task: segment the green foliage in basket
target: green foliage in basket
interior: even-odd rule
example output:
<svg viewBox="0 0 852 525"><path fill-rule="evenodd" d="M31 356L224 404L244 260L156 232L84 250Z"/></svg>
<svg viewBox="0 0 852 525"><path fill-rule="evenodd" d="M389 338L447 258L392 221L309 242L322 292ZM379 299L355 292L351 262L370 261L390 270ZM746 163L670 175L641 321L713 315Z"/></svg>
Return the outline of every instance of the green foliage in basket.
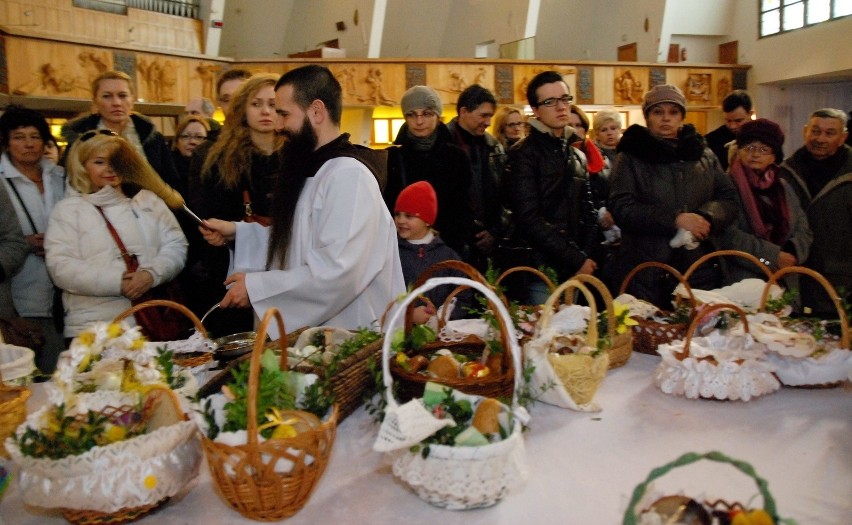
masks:
<svg viewBox="0 0 852 525"><path fill-rule="evenodd" d="M797 296L797 290L791 289L787 289L777 298L769 297L766 302L766 311L773 314L778 313L785 309L788 306L792 305Z"/></svg>
<svg viewBox="0 0 852 525"><path fill-rule="evenodd" d="M174 361L174 351L169 351L167 346L163 347L157 347L157 362L160 369L164 376L164 382L173 390L179 389L185 385L186 381L186 377L176 373Z"/></svg>
<svg viewBox="0 0 852 525"><path fill-rule="evenodd" d="M45 414L46 422L43 428L37 429L28 426L20 436L15 434L14 438L22 453L27 456L39 458L59 459L69 456L80 455L97 446L107 445L141 435L145 432L145 428L142 405L138 405L132 411L113 417L90 410L83 418L66 415L64 403Z"/></svg>

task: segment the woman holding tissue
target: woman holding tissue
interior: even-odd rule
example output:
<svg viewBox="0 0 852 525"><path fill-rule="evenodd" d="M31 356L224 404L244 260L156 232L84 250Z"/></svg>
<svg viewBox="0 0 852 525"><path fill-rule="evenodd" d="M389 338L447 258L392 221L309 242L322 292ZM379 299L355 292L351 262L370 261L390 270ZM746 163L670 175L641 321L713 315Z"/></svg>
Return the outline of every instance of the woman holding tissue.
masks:
<svg viewBox="0 0 852 525"><path fill-rule="evenodd" d="M736 219L739 208L736 189L731 180L722 170L716 158L692 125L683 123L686 112L686 100L680 89L672 85L658 85L645 94L642 108L648 128L633 124L627 129L617 147L618 155L610 177L609 208L616 222L622 228L622 248L615 264L617 279L622 279L635 266L648 260L665 263L683 272L698 258L716 249L713 238L721 233ZM668 307L677 280L662 270L650 269L639 274L632 280L627 292L661 307ZM721 284L721 273L716 266L707 264L692 275L689 283L695 288L712 289Z"/></svg>

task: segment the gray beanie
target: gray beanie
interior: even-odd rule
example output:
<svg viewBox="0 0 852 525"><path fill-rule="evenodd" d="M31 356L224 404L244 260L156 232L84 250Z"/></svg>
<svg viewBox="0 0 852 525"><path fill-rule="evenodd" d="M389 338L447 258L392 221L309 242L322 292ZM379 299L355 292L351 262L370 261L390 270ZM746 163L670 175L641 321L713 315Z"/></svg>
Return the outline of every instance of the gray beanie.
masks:
<svg viewBox="0 0 852 525"><path fill-rule="evenodd" d="M686 113L686 100L681 90L676 85L663 84L654 87L644 95L644 99L642 107L643 114L647 116L651 107L658 104L667 102L679 106L684 114Z"/></svg>
<svg viewBox="0 0 852 525"><path fill-rule="evenodd" d="M407 90L403 95L401 101L402 111L404 115L410 111L421 109L428 109L434 111L440 117L442 113L442 103L440 97L436 91L429 86L418 85Z"/></svg>

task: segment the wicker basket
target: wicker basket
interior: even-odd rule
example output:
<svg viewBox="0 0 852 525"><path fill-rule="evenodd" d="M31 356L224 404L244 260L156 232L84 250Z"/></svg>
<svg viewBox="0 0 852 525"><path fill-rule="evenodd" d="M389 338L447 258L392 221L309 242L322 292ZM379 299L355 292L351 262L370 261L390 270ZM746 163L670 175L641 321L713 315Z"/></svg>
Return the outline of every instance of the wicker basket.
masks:
<svg viewBox="0 0 852 525"><path fill-rule="evenodd" d="M641 522L639 517L645 509L640 510L636 508L653 482L676 468L684 466L703 460L708 460L721 463L728 463L744 474L752 478L755 482L763 500L763 510L773 519L772 523L783 523L778 515L775 501L768 488L768 482L759 476L751 465L745 462L731 458L717 451L712 451L704 454L688 453L667 464L652 470L648 477L634 489L623 519L622 525L637 525ZM717 510L718 505L721 501L711 502L703 502L702 509L708 515ZM723 512L735 508L744 509L742 504L726 504L727 509L722 509Z"/></svg>
<svg viewBox="0 0 852 525"><path fill-rule="evenodd" d="M341 422L364 403L364 398L367 394L375 389L375 380L369 368L371 362L377 363L380 358L383 338L380 338L364 346L337 364L335 373L330 377L330 385L335 397L335 401L339 406L339 422ZM322 377L325 372L324 366L305 363L295 366L294 370L305 373L312 373Z"/></svg>
<svg viewBox="0 0 852 525"><path fill-rule="evenodd" d="M168 388L154 388L144 394L142 416L135 424L135 430L145 429L145 433L128 439L93 448L78 455L54 459L45 457L39 458L24 455L16 443L10 450L15 461L20 466L19 483L26 504L48 508L58 508L69 522L77 524L126 523L147 514L182 491L198 474L202 459L200 440L196 424L188 419L176 394ZM80 394L82 404L112 421L128 421L128 415L138 410L133 396L112 391L101 391L88 394ZM44 424L44 412L56 409L51 405L31 415L26 422L27 427L38 428ZM80 425L85 425L89 416L89 410L74 416Z"/></svg>
<svg viewBox="0 0 852 525"><path fill-rule="evenodd" d="M683 275L684 280L688 281L694 272L707 261L716 258L724 256L730 256L739 257L747 260L752 263L764 273L768 279L772 277L772 272L767 265L763 263L753 255L747 252L736 250L718 250L704 255L697 260L693 262Z"/></svg>
<svg viewBox="0 0 852 525"><path fill-rule="evenodd" d="M202 441L211 475L220 493L231 507L245 517L260 521L278 521L296 514L307 502L327 466L335 436L338 417L338 405L334 405L328 418L317 426L291 438L273 439L260 443L257 421L257 396L260 372L260 361L269 324L274 319L282 336L280 366L283 371L287 369L286 334L283 320L277 309L271 308L266 313L258 329L255 345L251 354L248 390L248 440L246 444L233 446L215 442L205 436ZM291 464L292 468L285 472L275 470L279 461Z"/></svg>
<svg viewBox="0 0 852 525"><path fill-rule="evenodd" d="M690 324L683 342L677 341L661 346L660 353L663 358L654 373L654 383L666 394L681 395L691 399L737 400L748 401L752 398L773 392L781 386L772 373L773 369L765 359L759 359L765 355L749 352L748 357L742 357L743 353L735 359L718 360L713 355L703 356L692 356L690 349L698 325L701 320L719 311L730 310L738 315L745 334L749 334L749 324L746 312L738 306L731 304L714 304L703 309L700 316L696 316ZM732 348L725 340L724 349Z"/></svg>
<svg viewBox="0 0 852 525"><path fill-rule="evenodd" d="M473 378L435 378L406 370L394 361L391 367L391 372L395 377L398 397L403 401L421 397L427 381L437 382L468 394L505 399L511 399L514 388L514 379L516 372L511 363L510 343L516 343L512 339L514 330L509 317L497 316L501 341L504 351L499 355L493 355L488 360L489 374L483 377ZM485 341L474 335L466 335L450 341L440 340L426 344L418 350L409 350L405 353L410 357L417 355L428 356L440 349L448 349L455 354L462 355L473 361L480 359L487 345ZM461 282L446 299L445 306L458 294L472 286L468 283L475 282L489 290L494 291L484 280L477 280L474 273L471 278L456 278ZM413 326L412 313L416 296L406 303L404 332L408 336ZM447 325L446 313L448 308L444 308L438 322L438 332L440 335ZM415 289L422 289L427 281L425 277L416 282ZM489 300L489 307L493 313L497 311L497 304ZM444 285L456 281L446 281L450 278L439 278ZM498 301L499 305L505 307L502 302ZM449 261L455 264L459 261Z"/></svg>
<svg viewBox="0 0 852 525"><path fill-rule="evenodd" d="M201 334L205 339L209 339L208 333L199 319L193 312L183 305L169 300L157 299L151 300L135 305L116 316L113 322L117 323L135 314L136 312L146 308L157 307L161 307L174 309L186 316L192 323L197 333ZM193 352L182 355L179 353L174 353L173 360L176 365L186 368L192 368L203 365L210 362L213 358L213 352Z"/></svg>
<svg viewBox="0 0 852 525"><path fill-rule="evenodd" d="M590 318L585 335L585 346L596 350L598 341L597 309L594 297L589 289L580 280L570 279L556 288L545 303L533 339L525 346L525 358L535 366L531 380L532 393L537 399L550 404L581 411L596 411L601 410L592 400L609 367L609 353L599 351L597 355L573 353L565 354L557 354L553 352L557 342L565 334L555 334L550 329L551 319L561 296L565 296L570 303L571 291L578 290L583 294L589 304Z"/></svg>
<svg viewBox="0 0 852 525"><path fill-rule="evenodd" d="M544 273L535 268L527 266L517 266L509 269L500 274L493 285L499 290L501 285L505 279L514 274L519 273L527 273L531 274L546 284L549 293L553 292L556 286ZM540 315L541 305L518 305L519 310L518 315L529 314L533 321ZM531 331L526 331L520 326L515 326L520 336L520 342L521 348L532 336ZM506 306L510 307L509 301L503 293L501 293L501 298Z"/></svg>
<svg viewBox="0 0 852 525"><path fill-rule="evenodd" d="M659 345L683 338L690 323L670 323L636 317L632 317L637 323L633 328L633 349L638 352L651 355L658 355L656 350ZM619 291L619 295L624 294L631 280L640 272L649 268L656 268L664 270L676 277L685 288L690 298L691 312L690 318L694 316L696 303L691 288L682 274L674 268L666 264L653 261L648 261L638 265L630 271L623 281ZM667 315L666 311L661 314Z"/></svg>
<svg viewBox="0 0 852 525"><path fill-rule="evenodd" d="M517 404L517 394L521 384L514 385L511 408L515 415L510 435L501 441L480 446L429 445L429 455L411 449L409 443L414 434L418 434L415 443L430 434L420 434L422 417L410 418L425 409L419 399L400 406L394 394L394 376L391 372L391 342L386 337L382 349L382 362L387 410L374 449L389 452L392 459L394 476L422 499L433 505L453 510L473 509L494 505L525 480L527 471L521 419L526 419L526 412ZM435 286L450 284L469 286L484 294L495 306L495 314L508 329L511 343L506 352L510 354L513 368L521 369L520 350L514 337L507 309L488 285L461 278L445 277L432 279L412 292L402 303L403 309L414 301L417 295ZM398 324L404 312L398 309L390 321L391 328ZM517 384L522 374L513 374Z"/></svg>
<svg viewBox="0 0 852 525"><path fill-rule="evenodd" d="M609 353L609 368L611 369L620 367L627 363L633 351L633 330L625 330L622 334L617 333L617 321L613 301L611 294L604 283L594 276L585 274L577 274L571 279L593 286L602 297L607 313L607 333L609 344L603 348Z"/></svg>
<svg viewBox="0 0 852 525"><path fill-rule="evenodd" d="M850 330L849 321L842 300L834 287L820 273L808 268L796 266L782 268L771 276L761 298L760 311L765 311L770 295L770 287L788 274L798 274L805 275L815 280L823 287L835 306L838 316L841 329L840 338L836 341L837 349L831 353L844 352L839 358L825 359L808 358L804 359L781 359L773 360L779 367L775 374L785 386L805 388L832 388L840 386L842 382L849 378L850 342Z"/></svg>
<svg viewBox="0 0 852 525"><path fill-rule="evenodd" d="M5 440L14 433L17 428L24 420L27 414L26 403L31 394L28 388L21 386L11 386L3 383L2 372L0 370L0 456L7 458L10 457L5 447Z"/></svg>

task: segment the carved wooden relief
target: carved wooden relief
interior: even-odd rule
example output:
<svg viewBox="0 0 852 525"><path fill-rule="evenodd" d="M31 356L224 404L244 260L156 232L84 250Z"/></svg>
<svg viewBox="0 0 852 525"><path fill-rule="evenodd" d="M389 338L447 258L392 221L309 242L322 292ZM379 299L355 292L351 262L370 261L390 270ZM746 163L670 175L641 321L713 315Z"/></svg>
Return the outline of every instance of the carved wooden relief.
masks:
<svg viewBox="0 0 852 525"><path fill-rule="evenodd" d="M688 103L702 104L703 105L712 104L712 75L705 73L689 73L683 90Z"/></svg>
<svg viewBox="0 0 852 525"><path fill-rule="evenodd" d="M7 54L3 56L8 62L8 89L12 94L27 96L46 96L90 99L92 95L90 91L91 82L102 72L113 68L113 58L111 52L89 47L70 45L57 45L49 43L9 38L6 40Z"/></svg>
<svg viewBox="0 0 852 525"><path fill-rule="evenodd" d="M717 80L716 101L716 105L721 105L721 101L732 91L730 78L727 76L722 76Z"/></svg>
<svg viewBox="0 0 852 525"><path fill-rule="evenodd" d="M471 64L428 64L426 68L427 84L438 92L444 104L455 105L459 94L471 85L478 84L492 91L494 90L494 67Z"/></svg>
<svg viewBox="0 0 852 525"><path fill-rule="evenodd" d="M177 82L177 76L175 64L172 60L157 58L139 58L137 61L137 70L140 74L144 85L144 92L140 85L140 94L145 93L144 99L150 102L177 102L175 90Z"/></svg>
<svg viewBox="0 0 852 525"><path fill-rule="evenodd" d="M645 68L615 68L615 75L613 81L614 98L615 104L624 105L630 105L641 104L645 93L648 89L649 81L649 71Z"/></svg>
<svg viewBox="0 0 852 525"><path fill-rule="evenodd" d="M221 65L205 62L199 62L195 68L195 74L190 78L193 80L198 80L200 84L200 92L201 96L210 100L216 100L216 94L215 89L217 76L222 69ZM195 90L190 89L190 93Z"/></svg>
<svg viewBox="0 0 852 525"><path fill-rule="evenodd" d="M328 67L342 86L344 106L397 106L406 88L403 83L405 78L405 66L399 65L339 64L332 64Z"/></svg>

